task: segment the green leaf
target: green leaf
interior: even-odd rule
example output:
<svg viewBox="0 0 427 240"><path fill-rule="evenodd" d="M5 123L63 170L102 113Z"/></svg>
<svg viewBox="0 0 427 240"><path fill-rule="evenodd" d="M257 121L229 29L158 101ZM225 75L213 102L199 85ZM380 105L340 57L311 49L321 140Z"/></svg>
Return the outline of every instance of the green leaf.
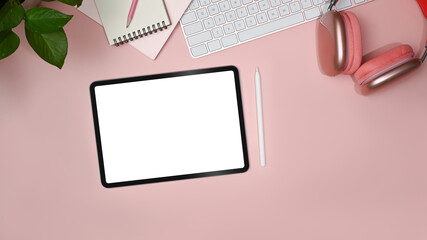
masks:
<svg viewBox="0 0 427 240"><path fill-rule="evenodd" d="M83 0L57 0L68 5L80 7L82 3ZM44 0L42 1L51 2L56 0Z"/></svg>
<svg viewBox="0 0 427 240"><path fill-rule="evenodd" d="M80 7L82 3L83 0L76 0L77 4L77 7Z"/></svg>
<svg viewBox="0 0 427 240"><path fill-rule="evenodd" d="M14 52L15 52L18 47L20 43L20 39L19 38L15 33L10 30L5 30L7 31L1 31L0 34L0 59L6 58Z"/></svg>
<svg viewBox="0 0 427 240"><path fill-rule="evenodd" d="M0 10L0 31L7 30L9 30L15 27L21 22L25 15L25 11L21 5L18 0L10 0L5 3L5 4Z"/></svg>
<svg viewBox="0 0 427 240"><path fill-rule="evenodd" d="M26 28L25 31L27 39L30 45L39 56L47 62L59 68L62 68L65 58L67 54L68 47L68 43L66 35L63 29L58 29L60 30L50 33L37 33L33 32Z"/></svg>
<svg viewBox="0 0 427 240"><path fill-rule="evenodd" d="M79 7L82 3L82 0L57 0L68 5L75 6Z"/></svg>
<svg viewBox="0 0 427 240"><path fill-rule="evenodd" d="M37 7L30 9L25 13L26 17L25 23L25 27L29 30L36 33L49 33L54 32L62 28L72 17L71 15L67 15L53 9L42 7Z"/></svg>

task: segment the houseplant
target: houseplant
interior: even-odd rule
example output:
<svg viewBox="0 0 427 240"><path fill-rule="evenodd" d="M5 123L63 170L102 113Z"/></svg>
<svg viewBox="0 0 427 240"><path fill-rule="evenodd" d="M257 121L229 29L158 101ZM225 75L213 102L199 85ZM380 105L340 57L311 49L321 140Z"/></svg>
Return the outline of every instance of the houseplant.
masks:
<svg viewBox="0 0 427 240"><path fill-rule="evenodd" d="M6 58L16 51L20 43L20 38L11 30L21 23L21 21L25 21L25 32L26 38L30 45L39 56L47 62L61 69L64 63L68 48L68 43L66 35L63 28L73 16L67 15L56 10L44 7L36 7L25 10L22 4L29 0L0 0L0 60ZM80 7L82 0L57 0L68 5ZM42 0L45 1L55 1L53 0Z"/></svg>

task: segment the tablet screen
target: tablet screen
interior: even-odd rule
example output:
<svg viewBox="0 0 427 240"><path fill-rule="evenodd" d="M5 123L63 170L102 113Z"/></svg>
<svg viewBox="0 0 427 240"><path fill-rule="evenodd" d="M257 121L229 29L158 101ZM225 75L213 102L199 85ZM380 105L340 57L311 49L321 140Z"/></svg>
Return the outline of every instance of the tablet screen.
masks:
<svg viewBox="0 0 427 240"><path fill-rule="evenodd" d="M91 91L102 181L104 186L109 187L198 177L247 171L248 165L247 153L239 83L237 70L232 66L223 68L207 69L134 78L96 82L91 85Z"/></svg>

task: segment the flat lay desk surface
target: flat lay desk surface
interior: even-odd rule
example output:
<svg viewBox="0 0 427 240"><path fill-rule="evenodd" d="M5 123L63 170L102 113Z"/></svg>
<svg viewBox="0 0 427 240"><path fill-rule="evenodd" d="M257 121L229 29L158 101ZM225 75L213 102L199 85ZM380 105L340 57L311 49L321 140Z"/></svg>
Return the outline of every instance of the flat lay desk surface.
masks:
<svg viewBox="0 0 427 240"><path fill-rule="evenodd" d="M74 16L65 29L69 40L69 52L63 69L59 70L40 60L26 42L22 24L17 31L22 38L20 48L8 59L0 61L0 239L197 239L348 239L414 239L427 239L425 228L427 221L427 67L423 66L403 81L368 97L358 96L348 75L331 78L319 74L315 55L314 22L283 31L200 59L190 58L181 30L177 28L156 60L152 61L130 46L109 47L100 26L73 8L56 3L43 3ZM247 173L109 189L102 187L100 180L89 92L92 81L218 66L235 65L240 71L250 162L250 167ZM422 29L424 21L416 3L404 0L378 0L351 10L359 16L362 27L364 54L398 43L408 43L417 50L425 42L421 40L427 29ZM256 65L260 69L263 92L266 168L259 167L254 74Z"/></svg>

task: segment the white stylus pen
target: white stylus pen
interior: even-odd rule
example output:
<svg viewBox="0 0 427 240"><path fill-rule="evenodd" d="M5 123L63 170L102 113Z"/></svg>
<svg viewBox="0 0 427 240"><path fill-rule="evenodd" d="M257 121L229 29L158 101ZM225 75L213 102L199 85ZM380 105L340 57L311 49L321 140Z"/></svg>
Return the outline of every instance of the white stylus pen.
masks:
<svg viewBox="0 0 427 240"><path fill-rule="evenodd" d="M259 148L260 160L260 164L263 168L265 165L265 153L264 142L263 121L262 100L261 93L261 89L260 76L259 72L258 67L256 67L255 80L256 93L257 111L258 128Z"/></svg>

